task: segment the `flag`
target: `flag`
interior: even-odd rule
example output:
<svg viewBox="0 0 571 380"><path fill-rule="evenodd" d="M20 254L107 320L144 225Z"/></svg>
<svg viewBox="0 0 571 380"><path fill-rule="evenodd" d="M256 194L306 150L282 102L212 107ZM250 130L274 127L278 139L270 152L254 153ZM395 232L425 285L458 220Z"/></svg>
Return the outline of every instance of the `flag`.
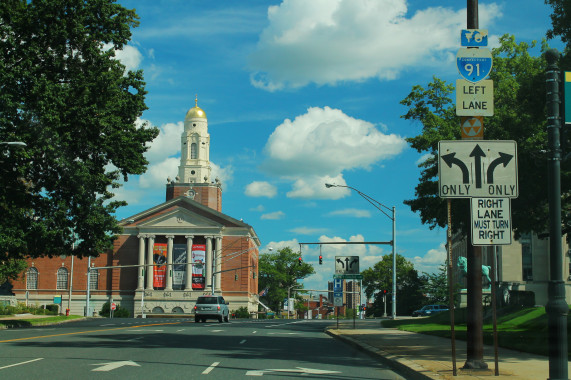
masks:
<svg viewBox="0 0 571 380"><path fill-rule="evenodd" d="M265 296L268 292L268 287L266 287L266 288L262 290L259 294L260 298L261 297Z"/></svg>

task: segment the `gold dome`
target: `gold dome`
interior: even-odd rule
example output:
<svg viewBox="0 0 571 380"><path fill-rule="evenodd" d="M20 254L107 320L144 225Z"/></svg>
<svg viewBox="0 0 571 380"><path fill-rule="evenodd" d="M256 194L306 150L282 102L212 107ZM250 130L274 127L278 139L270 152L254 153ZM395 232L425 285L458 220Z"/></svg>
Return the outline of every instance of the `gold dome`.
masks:
<svg viewBox="0 0 571 380"><path fill-rule="evenodd" d="M188 111L186 115L185 119L198 118L202 118L206 119L207 118L205 113L201 108L197 106L197 95L195 98L195 106Z"/></svg>

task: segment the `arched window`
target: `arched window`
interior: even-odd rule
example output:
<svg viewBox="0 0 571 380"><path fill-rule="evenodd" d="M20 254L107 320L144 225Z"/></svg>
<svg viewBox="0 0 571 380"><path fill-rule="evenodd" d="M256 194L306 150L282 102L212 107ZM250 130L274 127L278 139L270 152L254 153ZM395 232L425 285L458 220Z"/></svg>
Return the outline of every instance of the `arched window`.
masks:
<svg viewBox="0 0 571 380"><path fill-rule="evenodd" d="M98 281L99 277L98 270L94 269L91 269L90 272L90 290L97 290L98 288Z"/></svg>
<svg viewBox="0 0 571 380"><path fill-rule="evenodd" d="M33 267L32 267L28 269L27 274L27 278L26 285L27 289L34 289L32 290L38 289L38 272L37 268Z"/></svg>
<svg viewBox="0 0 571 380"><path fill-rule="evenodd" d="M196 143L192 143L191 146L191 159L197 159L197 145Z"/></svg>
<svg viewBox="0 0 571 380"><path fill-rule="evenodd" d="M62 267L58 269L57 274L57 280L56 289L59 290L64 290L68 288L68 272L67 268Z"/></svg>

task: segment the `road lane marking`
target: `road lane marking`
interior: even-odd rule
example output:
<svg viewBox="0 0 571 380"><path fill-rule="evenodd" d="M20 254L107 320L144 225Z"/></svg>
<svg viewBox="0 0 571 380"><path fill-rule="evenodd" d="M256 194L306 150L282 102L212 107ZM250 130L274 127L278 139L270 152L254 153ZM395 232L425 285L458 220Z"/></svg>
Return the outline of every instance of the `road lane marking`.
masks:
<svg viewBox="0 0 571 380"><path fill-rule="evenodd" d="M131 361L121 361L117 362L109 362L105 363L93 364L91 365L96 365L101 367L93 369L92 371L101 371L108 372L121 367L126 366L135 366L140 367L140 365L135 362Z"/></svg>
<svg viewBox="0 0 571 380"><path fill-rule="evenodd" d="M140 325L124 327L119 327L107 329L103 329L82 331L66 333L48 335L20 338L4 340L1 340L0 343L28 340L56 337L59 336L74 335L91 333L107 331L111 331L125 329L140 328L152 326L171 325L175 324L179 324L181 322L166 322L164 323L156 323L144 325Z"/></svg>
<svg viewBox="0 0 571 380"><path fill-rule="evenodd" d="M246 339L245 339L239 342L241 343L238 344L244 344L246 341Z"/></svg>
<svg viewBox="0 0 571 380"><path fill-rule="evenodd" d="M43 360L43 358L38 358L36 359L35 359L23 362L13 364L1 367L0 366L0 370L7 368L8 368L25 364L41 360Z"/></svg>
<svg viewBox="0 0 571 380"><path fill-rule="evenodd" d="M215 362L213 363L212 364L212 365L203 371L202 374L208 374L221 362Z"/></svg>

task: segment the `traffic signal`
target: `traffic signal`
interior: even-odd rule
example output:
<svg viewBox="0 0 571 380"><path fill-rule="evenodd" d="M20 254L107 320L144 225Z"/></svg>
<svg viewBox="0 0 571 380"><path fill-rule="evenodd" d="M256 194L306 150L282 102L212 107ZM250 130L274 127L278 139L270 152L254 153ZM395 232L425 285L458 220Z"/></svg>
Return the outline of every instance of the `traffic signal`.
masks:
<svg viewBox="0 0 571 380"><path fill-rule="evenodd" d="M302 264L302 257L300 256L298 260L298 265L301 266Z"/></svg>
<svg viewBox="0 0 571 380"><path fill-rule="evenodd" d="M238 274L235 274L235 281L238 281Z"/></svg>
<svg viewBox="0 0 571 380"><path fill-rule="evenodd" d="M323 258L321 254L319 257L319 263L321 266L323 262Z"/></svg>

